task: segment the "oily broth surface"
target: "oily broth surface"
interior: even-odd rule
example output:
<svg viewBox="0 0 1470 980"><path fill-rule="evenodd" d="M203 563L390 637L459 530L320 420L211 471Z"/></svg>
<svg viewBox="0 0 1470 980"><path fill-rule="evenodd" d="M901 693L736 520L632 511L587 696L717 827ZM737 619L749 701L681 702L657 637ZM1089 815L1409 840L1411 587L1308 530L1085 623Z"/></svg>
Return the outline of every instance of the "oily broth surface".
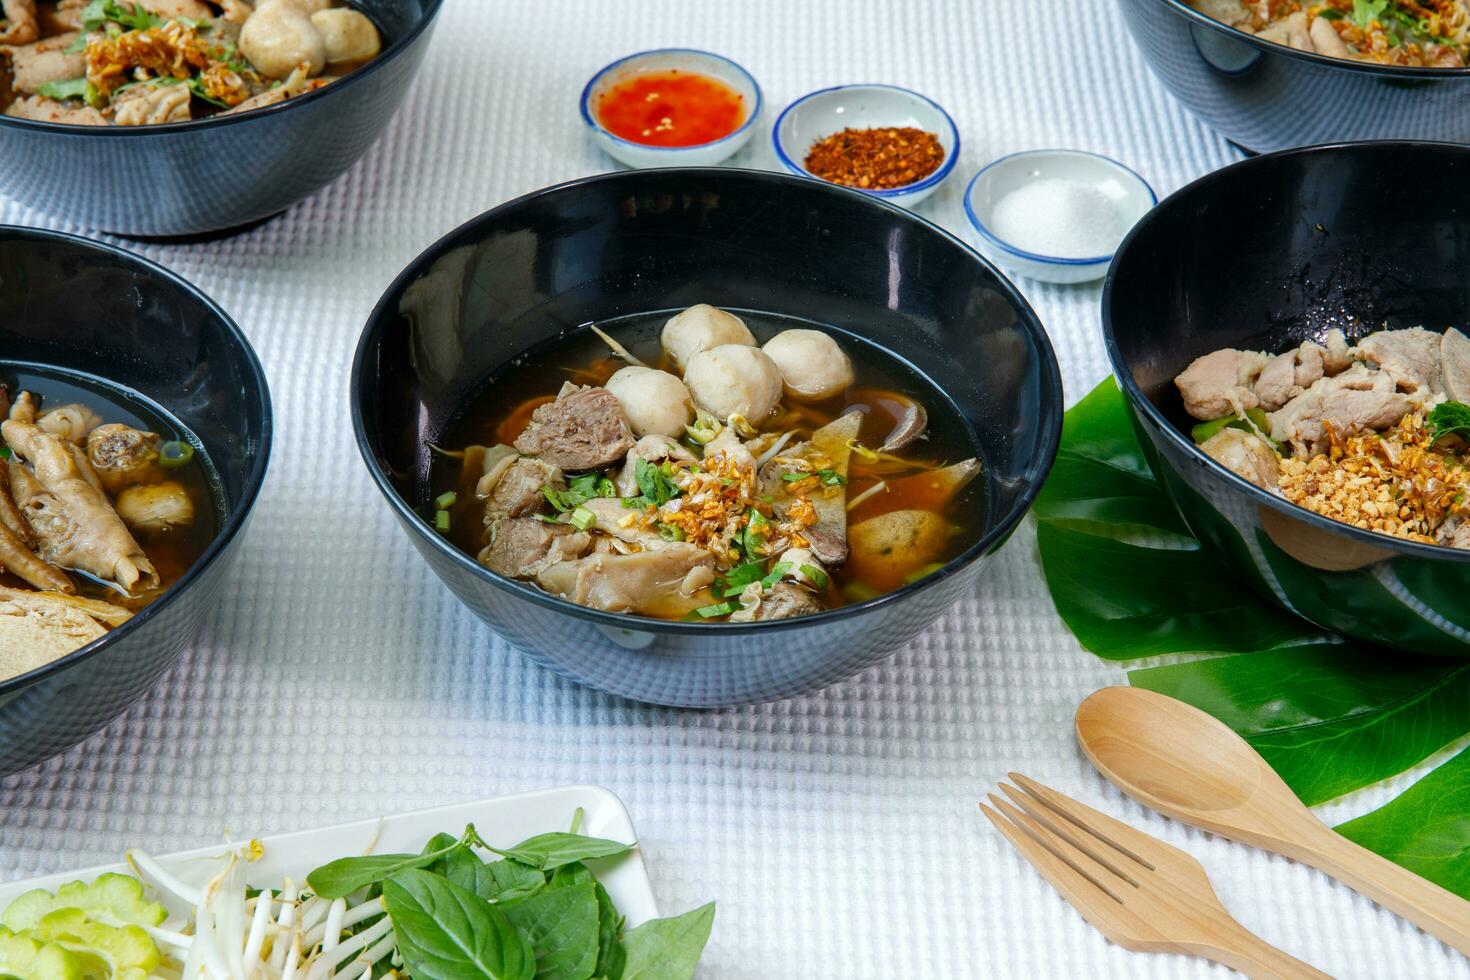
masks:
<svg viewBox="0 0 1470 980"><path fill-rule="evenodd" d="M100 380L53 369L30 366L0 365L0 382L8 385L12 395L26 389L41 397L41 411L74 402L89 406L106 423L118 422L157 433L166 441L182 441L194 446L195 453L189 464L166 471L168 478L183 485L195 507L195 520L190 526L159 532L131 532L160 574L161 590L133 599L123 597L115 588L68 570L79 594L136 610L148 604L171 588L206 550L215 537L223 521L224 503L215 489L220 482L196 438L185 427L139 397ZM0 585L22 589L33 588L8 572L0 574Z"/></svg>
<svg viewBox="0 0 1470 980"><path fill-rule="evenodd" d="M882 391L898 392L922 403L928 414L927 436L902 452L904 459L942 465L980 456L978 444L964 419L930 381L896 358L868 342L817 323L790 317L736 310L761 344L786 328L818 329L833 335L853 362L856 383L844 396L820 403L784 404L803 411L801 438L846 413L855 404L869 407L860 435L862 445L877 448L897 421L873 395ZM475 445L510 444L524 428L537 405L553 400L565 381L599 386L626 363L611 356L605 343L588 329L580 328L529 349L492 375L464 404L434 445L452 451ZM851 523L899 509L939 509L956 529L939 561L947 563L979 539L988 519L984 469L980 475L942 509L920 489L880 494L848 513ZM447 538L473 558L484 547L483 502L473 496L479 474L465 472L458 459L431 452L428 498L419 504L432 524L435 498L449 490L457 493ZM597 325L648 365L677 373L662 351L658 334L677 309L600 321ZM880 480L921 472L917 469L901 470L890 463L868 464L853 455L847 499L854 498ZM865 585L844 566L831 571L835 586L826 596L839 596L845 586Z"/></svg>

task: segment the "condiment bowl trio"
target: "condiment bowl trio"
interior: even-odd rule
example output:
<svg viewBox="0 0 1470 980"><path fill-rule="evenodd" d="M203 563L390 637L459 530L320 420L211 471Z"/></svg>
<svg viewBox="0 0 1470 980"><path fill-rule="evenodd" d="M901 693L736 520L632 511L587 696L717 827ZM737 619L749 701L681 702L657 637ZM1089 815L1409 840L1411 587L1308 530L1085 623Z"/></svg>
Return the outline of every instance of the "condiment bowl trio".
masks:
<svg viewBox="0 0 1470 980"><path fill-rule="evenodd" d="M1056 356L1040 320L1018 290L976 249L907 209L953 172L961 138L951 118L928 98L889 86L826 89L793 103L776 121L772 139L786 174L712 167L750 138L763 98L755 80L731 61L679 49L622 59L597 74L582 95L582 117L600 146L636 168L542 189L488 211L435 243L391 284L368 319L351 366L351 423L369 475L413 545L448 588L493 629L538 662L581 683L640 701L694 708L790 697L848 677L902 646L973 588L989 556L1005 543L1042 487L1058 448L1064 400ZM806 616L715 623L632 616L569 600L488 567L445 537L451 494L437 494L434 455L468 399L509 364L596 324L643 311L663 317L697 304L821 325L847 343L878 351L940 399L929 408L956 420L980 465L970 539L899 584ZM1204 178L1160 204L1139 175L1106 158L1064 150L1018 154L990 164L967 185L963 204L983 251L1010 267L1065 282L1110 273L1102 304L1108 354L1177 507L1189 525L1233 560L1239 573L1295 613L1346 634L1395 646L1411 634L1416 647L1463 654L1470 622L1438 599L1463 593L1470 563L1445 549L1394 542L1297 511L1234 476L1183 438L1167 382L1203 350L1275 342L1241 335L1237 284L1251 284L1245 303L1278 339L1315 337L1326 310L1350 301L1429 321L1470 319L1464 251L1423 248L1407 192L1392 173L1444 174L1451 183L1470 168L1470 148L1387 142L1280 152ZM220 520L213 544L164 596L103 637L39 669L0 681L0 774L28 767L97 731L143 693L197 636L265 478L271 442L270 394L254 353L227 314L187 283L131 253L66 235L0 227L0 330L8 366L41 364L120 387L187 427L211 463ZM693 146L644 146L604 127L600 110L621 86L673 71L715 78L740 107L728 132ZM911 186L869 193L808 175L803 151L844 129L917 129L933 135L945 158ZM1012 239L1051 222L1043 231L1093 250L1066 260ZM148 233L206 229L243 216L194 212L176 224L147 224ZM1363 188L1350 214L1313 197L1321 186ZM420 44L439 5L431 0L415 9ZM576 509L547 539L588 530ZM638 462L638 488L655 494L659 477ZM1389 574L1416 603L1380 594ZM1245 197L1275 204L1246 214L1229 202ZM1090 243L1127 233L1117 256ZM1356 604L1331 600L1342 587L1371 596ZM59 126L53 135L82 144L95 136ZM364 84L327 89L349 102ZM292 102L269 117L292 126ZM1056 191L1085 221L1056 210ZM1323 235L1294 233L1316 221ZM84 220L108 224L83 205Z"/></svg>

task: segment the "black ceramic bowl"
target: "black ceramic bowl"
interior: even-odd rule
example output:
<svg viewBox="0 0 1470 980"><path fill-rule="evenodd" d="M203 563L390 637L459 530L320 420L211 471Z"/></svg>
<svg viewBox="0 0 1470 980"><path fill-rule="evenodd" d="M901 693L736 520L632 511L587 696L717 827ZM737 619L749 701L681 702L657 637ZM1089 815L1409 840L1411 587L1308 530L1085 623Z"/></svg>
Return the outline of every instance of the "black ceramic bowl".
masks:
<svg viewBox="0 0 1470 980"><path fill-rule="evenodd" d="M0 226L0 364L31 364L94 376L139 396L183 424L199 438L219 478L218 495L224 512L217 537L202 556L170 590L123 626L57 662L0 684L0 776L17 771L67 749L100 729L149 689L195 638L231 562L266 472L271 440L272 417L267 385L253 350L230 318L202 293L169 271L124 251L71 236Z"/></svg>
<svg viewBox="0 0 1470 980"><path fill-rule="evenodd" d="M1382 327L1465 327L1470 321L1470 203L1461 191L1470 179L1470 148L1440 144L1385 142L1316 147L1254 158L1201 178L1160 204L1134 229L1114 260L1104 291L1103 320L1107 350L1145 447L1183 519L1198 536L1220 553L1235 574L1281 606L1327 629L1367 641L1419 652L1470 656L1470 552L1403 541L1331 521L1255 487L1199 452L1187 434L1188 420L1172 380L1195 357L1226 347L1276 352L1338 326L1357 337Z"/></svg>
<svg viewBox="0 0 1470 980"><path fill-rule="evenodd" d="M1304 52L1255 38L1194 11L1181 0L1118 0L1124 21L1148 64L1174 96L1212 128L1248 151L1262 152L1331 141L1387 139L1470 141L1470 114L1463 109L1470 96L1470 69L1423 69L1363 64Z"/></svg>
<svg viewBox="0 0 1470 980"><path fill-rule="evenodd" d="M367 467L414 544L448 588L503 637L539 662L587 685L646 702L705 707L782 698L835 682L877 662L920 632L972 587L987 556L1000 546L1024 514L1051 466L1059 436L1062 401L1057 364L1045 332L1024 299L992 266L952 236L901 208L832 185L784 175L723 169L641 170L596 177L533 193L474 219L433 246L399 277L373 312L357 349L351 391L353 423ZM428 448L483 380L528 348L590 320L687 307L696 302L810 318L874 341L938 385L972 427L985 461L987 504L982 537L940 572L876 600L804 618L746 625L659 622L586 609L491 572L451 545L415 512L427 499Z"/></svg>
<svg viewBox="0 0 1470 980"><path fill-rule="evenodd" d="M261 110L182 123L136 127L98 127L65 125L0 116L0 192L24 204L88 227L135 237L184 237L233 229L272 216L323 187L350 167L387 126L404 98L424 56L442 0L353 0L353 5L372 17L384 35L385 50L378 58L329 86Z"/></svg>

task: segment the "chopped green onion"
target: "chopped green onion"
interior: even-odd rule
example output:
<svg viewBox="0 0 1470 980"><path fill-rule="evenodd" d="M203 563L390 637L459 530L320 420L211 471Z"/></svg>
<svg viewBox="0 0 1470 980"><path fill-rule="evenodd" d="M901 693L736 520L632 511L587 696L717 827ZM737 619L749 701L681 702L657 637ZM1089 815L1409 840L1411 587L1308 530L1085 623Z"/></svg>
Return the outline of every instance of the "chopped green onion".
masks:
<svg viewBox="0 0 1470 980"><path fill-rule="evenodd" d="M766 572L765 561L754 561L733 567L716 585L715 591L720 597L728 598L740 595L750 584L761 581Z"/></svg>
<svg viewBox="0 0 1470 980"><path fill-rule="evenodd" d="M843 475L833 470L827 469L823 469L816 472L821 482L825 486L837 486L846 484L847 480Z"/></svg>
<svg viewBox="0 0 1470 980"><path fill-rule="evenodd" d="M158 461L160 466L166 469L171 469L183 467L193 460L195 453L193 446L185 442L179 441L164 442L160 449Z"/></svg>
<svg viewBox="0 0 1470 980"><path fill-rule="evenodd" d="M683 529L671 524L660 522L657 526L660 537L665 540L676 542L680 542L685 540L685 533Z"/></svg>
<svg viewBox="0 0 1470 980"><path fill-rule="evenodd" d="M708 619L731 614L741 607L739 603L728 601L699 608L694 611L701 618Z"/></svg>
<svg viewBox="0 0 1470 980"><path fill-rule="evenodd" d="M452 516L450 512L446 510L438 510L435 515L435 526L438 531L442 533L447 533L451 527L451 520Z"/></svg>
<svg viewBox="0 0 1470 980"><path fill-rule="evenodd" d="M579 506L571 513L570 521L572 525L583 531L588 531L596 524L596 516L594 512L587 508Z"/></svg>
<svg viewBox="0 0 1470 980"><path fill-rule="evenodd" d="M849 582L842 586L841 590L845 598L850 602L864 602L877 598L880 594L876 589L862 582Z"/></svg>
<svg viewBox="0 0 1470 980"><path fill-rule="evenodd" d="M816 476L816 473L807 471L797 471L799 472L785 473L781 477L784 482L798 482Z"/></svg>
<svg viewBox="0 0 1470 980"><path fill-rule="evenodd" d="M458 493L453 491L448 491L436 498L435 503L436 509L441 511L446 510L453 506L458 500Z"/></svg>
<svg viewBox="0 0 1470 980"><path fill-rule="evenodd" d="M0 447L0 460L9 460L13 458L13 452L7 447Z"/></svg>
<svg viewBox="0 0 1470 980"><path fill-rule="evenodd" d="M794 569L793 563L778 561L773 567L770 573L761 580L761 584L764 589L770 589Z"/></svg>
<svg viewBox="0 0 1470 980"><path fill-rule="evenodd" d="M818 589L824 589L828 586L829 579L826 573L822 569L810 564L804 563L799 566L800 573L804 576Z"/></svg>

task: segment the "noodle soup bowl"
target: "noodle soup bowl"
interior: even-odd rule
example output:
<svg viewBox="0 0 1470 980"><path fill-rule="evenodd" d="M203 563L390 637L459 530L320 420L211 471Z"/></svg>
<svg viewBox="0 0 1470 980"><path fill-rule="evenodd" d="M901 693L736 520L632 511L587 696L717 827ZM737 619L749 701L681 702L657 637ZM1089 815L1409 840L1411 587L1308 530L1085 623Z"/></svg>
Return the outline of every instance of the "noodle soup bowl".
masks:
<svg viewBox="0 0 1470 980"><path fill-rule="evenodd" d="M272 412L265 376L247 340L227 315L197 289L161 267L120 249L67 235L0 226L0 363L35 366L95 379L179 422L200 442L211 468L217 532L201 556L160 596L126 622L71 654L0 684L0 776L23 769L66 750L101 729L158 683L168 669L200 636L228 578L265 475L271 448Z"/></svg>
<svg viewBox="0 0 1470 980"><path fill-rule="evenodd" d="M1244 480L1195 447L1174 378L1197 357L1224 348L1280 352L1339 327L1353 338L1387 327L1463 328L1470 320L1470 212L1459 190L1470 177L1470 148L1441 144L1384 142L1324 146L1257 157L1210 174L1169 197L1138 225L1119 251L1108 276L1103 299L1104 342L1145 452L1176 508L1193 533L1222 559L1226 571L1279 606L1327 630L1368 642L1419 653L1470 657L1470 551L1418 543L1333 521ZM1447 202L1427 212L1423 201Z"/></svg>
<svg viewBox="0 0 1470 980"><path fill-rule="evenodd" d="M553 187L505 204L457 229L412 263L385 294L365 327L353 366L351 410L360 450L393 515L444 586L507 641L541 664L584 684L640 701L710 708L788 697L829 685L879 662L931 625L959 598L972 594L988 559L1006 541L1050 470L1059 437L1063 398L1055 356L1037 317L1010 283L964 243L899 207L829 184L777 174L723 169L625 171ZM434 530L429 450L489 378L530 349L590 321L682 309L699 302L826 323L884 350L924 378L966 428L983 463L984 497L973 540L941 569L886 595L804 617L747 624L660 621L587 608L492 572Z"/></svg>

